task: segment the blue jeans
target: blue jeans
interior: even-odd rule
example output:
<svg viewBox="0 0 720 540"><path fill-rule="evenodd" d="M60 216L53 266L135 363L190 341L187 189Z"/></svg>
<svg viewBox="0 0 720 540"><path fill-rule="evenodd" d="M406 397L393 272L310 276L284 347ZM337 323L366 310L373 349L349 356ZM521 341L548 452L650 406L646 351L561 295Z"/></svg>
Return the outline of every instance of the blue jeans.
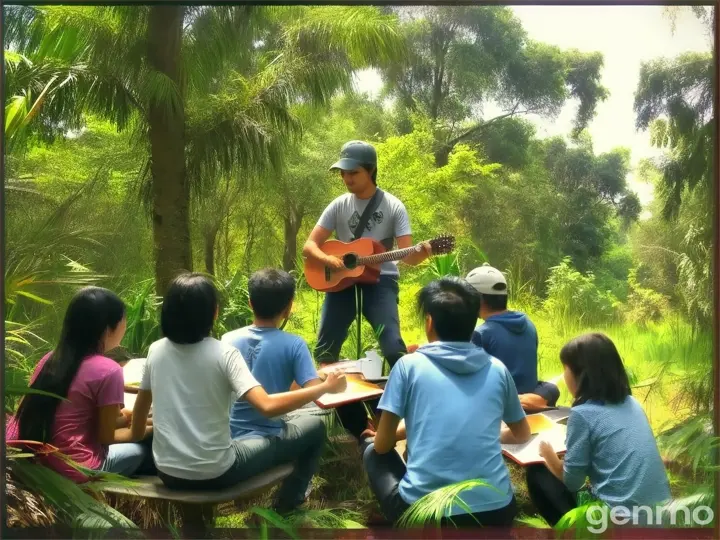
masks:
<svg viewBox="0 0 720 540"><path fill-rule="evenodd" d="M399 313L398 315L399 289L397 277L382 275L378 283L357 285L338 292L327 293L323 305L318 340L315 350L315 359L320 362L329 363L338 361L342 346L347 337L349 327L356 319L356 290L360 291L362 298L362 314L374 329L382 327L382 331L379 337L379 344L383 355L392 367L406 352L406 347L400 334Z"/></svg>
<svg viewBox="0 0 720 540"><path fill-rule="evenodd" d="M106 458L102 465L100 470L107 472L119 474L129 477L138 474L155 474L153 472L151 443L147 444L141 443L119 443L110 445Z"/></svg>
<svg viewBox="0 0 720 540"><path fill-rule="evenodd" d="M192 490L216 490L225 489L262 473L281 464L295 463L294 472L284 480L276 496L275 509L280 512L291 511L304 502L312 478L317 470L326 442L326 428L322 418L306 415L288 419L281 434L277 436L250 436L233 440L232 444L236 455L235 463L224 473L216 478L204 480L190 480L173 477L159 471L158 475L167 488L171 489Z"/></svg>
<svg viewBox="0 0 720 540"><path fill-rule="evenodd" d="M377 499L383 515L392 523L396 523L400 518L411 506L402 497L399 492L399 485L406 473L406 466L395 449L385 454L379 454L374 451L374 445L368 438L360 445L363 452L363 461L368 477L370 487ZM471 527L475 528L479 526L494 527L511 527L518 512L515 497L511 501L507 506L498 509L470 514L461 514L441 519L441 526ZM504 536L493 536L498 538Z"/></svg>
<svg viewBox="0 0 720 540"><path fill-rule="evenodd" d="M314 355L317 361L323 363L332 363L338 361L342 346L347 337L349 327L356 319L356 293L360 292L362 299L362 314L375 330L382 326L378 341L383 355L391 367L407 352L406 346L400 334L398 307L399 299L399 286L396 276L381 275L378 283L357 285L341 291L327 294L323 305L318 340ZM363 403L352 403L336 409L343 427L359 440L361 434L367 427L367 414ZM371 400L367 405L376 414L377 400Z"/></svg>

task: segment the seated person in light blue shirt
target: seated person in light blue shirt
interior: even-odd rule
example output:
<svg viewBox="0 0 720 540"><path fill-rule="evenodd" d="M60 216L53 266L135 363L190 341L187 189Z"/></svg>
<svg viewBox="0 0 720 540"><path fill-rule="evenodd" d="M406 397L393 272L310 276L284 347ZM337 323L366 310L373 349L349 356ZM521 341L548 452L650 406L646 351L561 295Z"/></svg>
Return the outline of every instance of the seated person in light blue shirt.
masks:
<svg viewBox="0 0 720 540"><path fill-rule="evenodd" d="M306 342L300 337L284 331L278 328L290 315L295 293L295 280L285 270L265 269L253 273L248 284L250 305L254 315L253 325L229 332L222 336L222 340L239 350L253 376L268 394L288 392L295 381L300 387L306 388L320 384L323 379L317 372ZM292 438L296 461L296 473L299 477L298 482L308 485L316 470L326 442L326 428L321 418L311 415L295 416L291 418L266 418L247 401L239 400L232 405L230 413L231 435L233 439L257 438L257 444L263 444L264 439L270 437Z"/></svg>
<svg viewBox="0 0 720 540"><path fill-rule="evenodd" d="M567 425L566 447L567 451L562 461L548 443L541 443L540 452L547 464L529 466L526 471L529 495L540 513L551 526L555 525L563 515L577 506L576 495L589 477L591 494L612 508L618 516L629 517L636 513L629 523L644 525L660 525L646 522L647 510L636 510L642 506L651 508L654 517L657 506L663 506L671 497L666 471L651 428L641 405L632 397L629 381L621 358L613 342L605 334L584 334L567 343L560 352L566 384L574 399Z"/></svg>
<svg viewBox="0 0 720 540"><path fill-rule="evenodd" d="M394 523L418 499L440 488L468 480L480 480L488 483L462 492L460 496L471 512L457 505L449 508L443 521L462 526L511 526L518 511L508 471L502 455L501 443L522 443L530 438L530 430L512 378L504 364L470 342L479 307L479 293L465 281L451 276L432 282L421 290L418 297L418 307L424 318L428 343L400 359L393 368L378 407L382 411L374 441L366 440L364 462L372 489L386 518ZM408 450L407 467L394 449L397 440L406 437Z"/></svg>
<svg viewBox="0 0 720 540"><path fill-rule="evenodd" d="M485 322L473 332L472 342L505 364L512 376L520 396L521 403L526 410L541 409L548 406L554 407L561 393L555 384L538 380L538 336L535 326L525 313L507 310L508 290L506 279L501 272L485 263L469 273L466 279L481 295L479 315Z"/></svg>

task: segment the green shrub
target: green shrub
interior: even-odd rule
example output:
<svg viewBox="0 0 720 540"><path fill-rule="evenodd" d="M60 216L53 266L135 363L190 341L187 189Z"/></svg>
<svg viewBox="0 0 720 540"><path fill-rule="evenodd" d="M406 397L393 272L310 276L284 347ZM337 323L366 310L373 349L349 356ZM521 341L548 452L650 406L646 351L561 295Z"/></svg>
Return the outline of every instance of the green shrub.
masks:
<svg viewBox="0 0 720 540"><path fill-rule="evenodd" d="M608 291L602 291L596 286L594 273L589 272L583 275L573 268L570 257L565 257L559 265L551 268L548 280L548 296L543 305L544 309L551 317L577 327L614 322L617 318L619 303L616 297Z"/></svg>
<svg viewBox="0 0 720 540"><path fill-rule="evenodd" d="M669 298L651 289L647 288L641 287L637 279L637 269L634 268L629 272L628 279L629 292L625 312L625 321L644 327L649 322L655 322L661 320L665 313L669 312Z"/></svg>

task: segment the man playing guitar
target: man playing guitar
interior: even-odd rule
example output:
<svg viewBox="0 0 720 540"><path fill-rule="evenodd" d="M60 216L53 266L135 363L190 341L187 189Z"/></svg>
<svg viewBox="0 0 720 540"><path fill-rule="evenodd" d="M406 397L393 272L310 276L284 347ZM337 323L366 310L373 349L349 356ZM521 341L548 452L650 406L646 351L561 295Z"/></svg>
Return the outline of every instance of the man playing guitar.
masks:
<svg viewBox="0 0 720 540"><path fill-rule="evenodd" d="M350 141L342 147L339 159L330 170L338 170L349 192L338 197L326 207L303 247L303 256L315 259L331 269L341 269L344 265L340 258L324 254L320 248L334 232L338 240L348 242L361 237L369 237L383 244L386 250L392 249L394 241L400 249L413 246L409 217L403 203L394 196L379 189L376 184L377 170L377 155L374 146L362 141ZM406 353L406 347L401 336L398 311L399 273L396 262L384 262L380 268L380 281L376 284L358 284L337 292L327 292L324 302L315 354L316 360L324 364L337 362L349 328L356 316L356 290L362 294L362 314L374 329L382 328L379 338L379 344L383 355L391 366ZM339 410L344 427L357 437L366 427L366 414L360 405L360 414L348 418ZM430 244L425 242L418 245L416 250L401 261L407 264L417 265L432 255Z"/></svg>

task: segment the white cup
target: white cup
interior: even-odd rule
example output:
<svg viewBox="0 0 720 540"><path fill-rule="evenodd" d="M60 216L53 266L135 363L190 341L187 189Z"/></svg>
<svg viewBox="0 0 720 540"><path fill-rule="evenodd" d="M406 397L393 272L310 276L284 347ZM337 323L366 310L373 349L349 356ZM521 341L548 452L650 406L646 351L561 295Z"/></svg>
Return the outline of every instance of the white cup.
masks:
<svg viewBox="0 0 720 540"><path fill-rule="evenodd" d="M363 375L366 379L371 380L379 379L382 377L383 359L375 350L370 350L366 352L366 357L360 361L360 368Z"/></svg>

